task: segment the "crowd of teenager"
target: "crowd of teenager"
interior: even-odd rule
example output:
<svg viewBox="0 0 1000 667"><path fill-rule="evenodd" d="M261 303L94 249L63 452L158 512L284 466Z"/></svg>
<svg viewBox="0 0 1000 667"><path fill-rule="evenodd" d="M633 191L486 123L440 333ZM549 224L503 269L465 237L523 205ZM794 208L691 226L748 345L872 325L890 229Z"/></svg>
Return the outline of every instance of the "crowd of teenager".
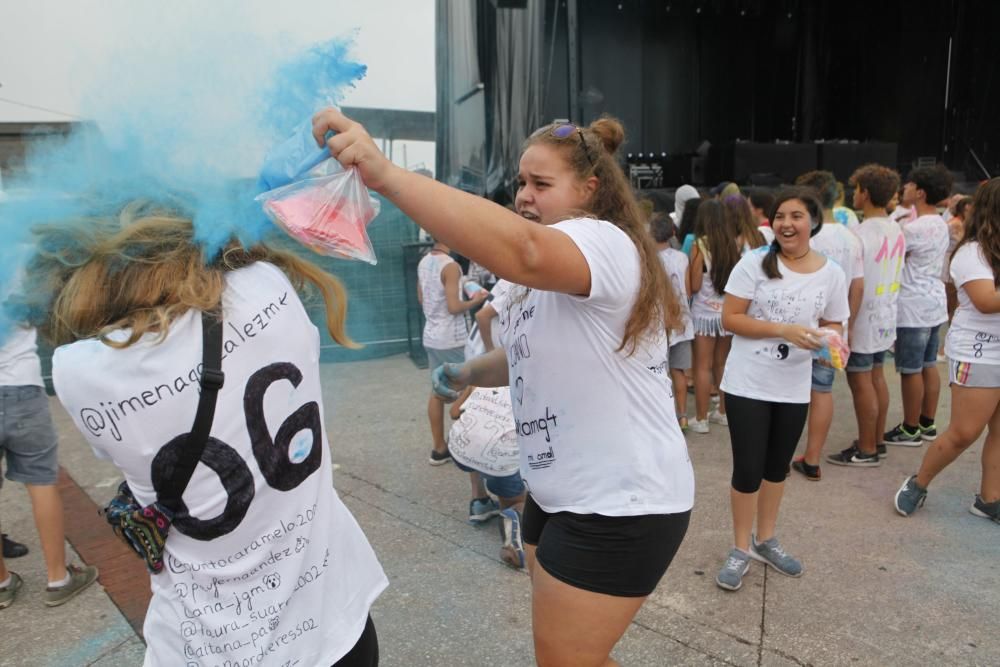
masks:
<svg viewBox="0 0 1000 667"><path fill-rule="evenodd" d="M905 517L921 507L932 479L986 431L981 489L970 505L975 515L1000 520L1000 178L982 184L971 198L952 198L952 179L943 167L913 169L904 179L887 166L865 165L843 187L829 172L809 172L778 192L744 191L729 182L707 192L682 186L670 214L655 212L632 189L617 159L625 129L613 118L545 125L527 138L520 158L516 199L511 210L395 166L377 149L364 127L330 108L313 118L315 141L428 232L435 241L417 269L430 371L431 465L457 464L470 478L469 522L481 524L499 517L501 559L530 573L535 658L540 665L613 665L612 650L669 567L688 530L696 482L687 442L727 427L732 450L732 544L720 560L717 585L738 591L753 559L793 577L805 570L779 539L778 515L787 477L795 473L818 482L824 465L878 467L892 446L928 446L919 470L885 498ZM24 279L43 288L23 328L1 351L5 405L37 415L36 433L3 432L8 478L29 484L33 501L46 508L55 481L55 439L41 390L34 330L56 346L52 373L57 395L94 451L119 467L140 506L151 508L170 493L182 498L145 620L146 664L378 664L378 638L368 610L388 582L362 530L333 490L319 379L319 335L297 295L310 290L323 298L329 335L346 347L354 345L344 330L346 295L338 280L292 253L234 242L207 263L183 209L141 200L106 218L95 218L89 234L55 225L37 231L39 252ZM236 325L223 348L224 382L199 470L180 490L171 486L199 398L176 369L190 369L195 385L212 318ZM95 581L97 568L67 567L62 556L62 525L35 506L49 567L48 603L63 604ZM822 456L834 414L835 340L851 347L845 370L857 423L857 440ZM946 428L938 428L940 327L950 321L944 347L953 412ZM904 419L888 429L889 394L883 366L891 356L900 377ZM0 609L13 604L22 580L0 560ZM104 402L119 396L143 396L142 420ZM463 276L452 251L472 260L476 274ZM207 605L196 591L236 603ZM793 457L808 424L805 454ZM268 327L253 325L265 311Z"/></svg>

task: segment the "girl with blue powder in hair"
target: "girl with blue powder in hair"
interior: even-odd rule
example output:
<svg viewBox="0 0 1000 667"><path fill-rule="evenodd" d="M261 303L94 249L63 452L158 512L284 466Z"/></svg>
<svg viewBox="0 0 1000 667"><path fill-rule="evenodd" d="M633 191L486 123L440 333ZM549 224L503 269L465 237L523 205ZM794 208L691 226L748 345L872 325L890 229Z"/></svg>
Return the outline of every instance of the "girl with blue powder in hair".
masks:
<svg viewBox="0 0 1000 667"><path fill-rule="evenodd" d="M120 470L140 506L147 507L176 491L170 484L199 403L198 377L201 372L203 313L223 321L222 385L204 451L183 493L184 506L175 515L164 547L164 569L151 577L152 595L144 625L146 667L204 664L288 664L372 667L378 663L378 641L368 610L388 582L361 529L333 489L319 375L319 335L297 294L308 285L323 298L329 335L342 345L353 346L344 329L347 297L339 281L304 259L262 245L246 248L234 242L207 263L189 218L171 208L136 202L109 218L39 230L41 251L30 272L31 284L44 291L35 301L39 330L55 347L52 376L57 395L98 457L110 459Z"/></svg>
<svg viewBox="0 0 1000 667"><path fill-rule="evenodd" d="M686 531L693 501L693 471L674 411L668 366L667 330L678 327L678 304L630 186L614 155L625 135L619 122L605 117L584 128L569 123L546 125L527 138L520 160L516 213L393 165L376 147L363 127L330 108L313 119L318 144L330 129L337 133L325 142L342 165L358 167L367 185L383 194L436 238L514 284L496 323L502 348L460 365L443 365L436 374L438 393L453 399L467 384L484 387L509 385L520 453L521 475L528 484L522 527L532 584L532 618L536 661L541 665L612 666L611 651L667 569Z"/></svg>

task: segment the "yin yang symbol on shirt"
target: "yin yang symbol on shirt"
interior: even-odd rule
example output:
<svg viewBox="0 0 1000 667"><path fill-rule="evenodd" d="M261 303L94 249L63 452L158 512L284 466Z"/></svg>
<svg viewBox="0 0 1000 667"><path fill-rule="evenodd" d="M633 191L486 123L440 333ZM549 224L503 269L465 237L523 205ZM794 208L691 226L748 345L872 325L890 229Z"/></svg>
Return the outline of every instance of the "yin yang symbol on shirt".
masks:
<svg viewBox="0 0 1000 667"><path fill-rule="evenodd" d="M765 356L777 360L783 360L787 359L790 353L790 346L786 343L780 343L762 346L755 351L756 354Z"/></svg>

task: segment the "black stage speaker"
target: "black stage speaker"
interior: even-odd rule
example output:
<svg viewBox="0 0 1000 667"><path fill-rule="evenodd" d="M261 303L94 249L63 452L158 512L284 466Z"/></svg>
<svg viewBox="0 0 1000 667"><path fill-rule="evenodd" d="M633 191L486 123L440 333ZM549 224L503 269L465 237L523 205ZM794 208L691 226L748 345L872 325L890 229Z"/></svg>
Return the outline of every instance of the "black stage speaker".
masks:
<svg viewBox="0 0 1000 667"><path fill-rule="evenodd" d="M749 180L762 181L765 174L771 176L783 183L793 183L798 175L817 168L817 145L810 143L767 143L737 142L733 147L733 160L732 177L735 182L745 185Z"/></svg>
<svg viewBox="0 0 1000 667"><path fill-rule="evenodd" d="M818 144L819 152L819 164L821 169L831 171L839 181L846 183L855 169L865 164L872 163L878 163L892 168L896 168L898 147L896 143L882 142L827 142Z"/></svg>

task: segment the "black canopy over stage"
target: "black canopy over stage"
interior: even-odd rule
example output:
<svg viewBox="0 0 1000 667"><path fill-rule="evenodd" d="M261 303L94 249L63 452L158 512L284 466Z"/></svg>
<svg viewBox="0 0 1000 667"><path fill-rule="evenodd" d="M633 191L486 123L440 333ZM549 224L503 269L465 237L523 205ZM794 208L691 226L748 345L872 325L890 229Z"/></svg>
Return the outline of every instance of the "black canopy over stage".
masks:
<svg viewBox="0 0 1000 667"><path fill-rule="evenodd" d="M971 181L1000 173L1000 82L997 75L1000 44L992 34L1000 23L1000 1L983 0L531 0L438 0L439 178L487 194L510 184L519 144L530 129L558 117L585 123L607 112L622 119L630 136L624 151L662 164L664 185L695 181L787 179L804 168L826 167L843 177L859 163L875 158L905 168L918 161L942 161Z"/></svg>

